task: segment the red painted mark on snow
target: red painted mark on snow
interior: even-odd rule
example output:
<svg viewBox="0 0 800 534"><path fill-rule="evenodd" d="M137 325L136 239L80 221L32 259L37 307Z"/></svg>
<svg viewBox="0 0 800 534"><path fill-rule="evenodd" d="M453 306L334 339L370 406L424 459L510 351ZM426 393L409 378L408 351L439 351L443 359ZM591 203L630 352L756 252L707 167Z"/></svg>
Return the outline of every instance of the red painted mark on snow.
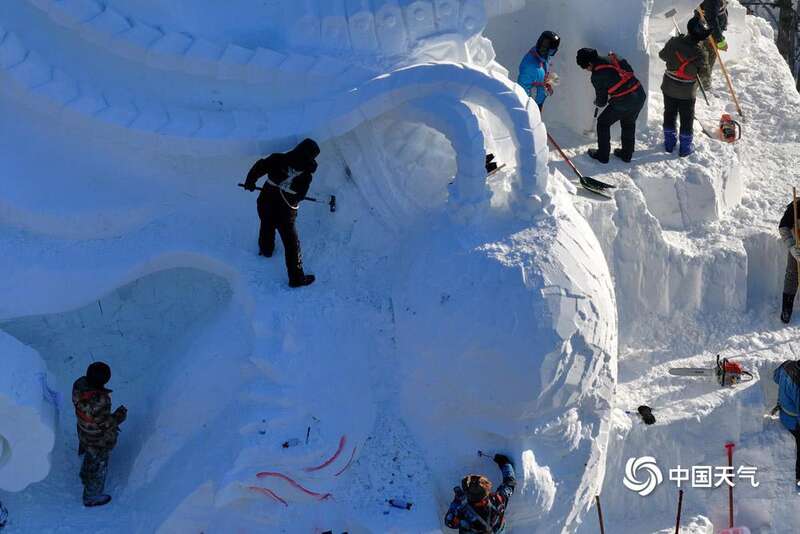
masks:
<svg viewBox="0 0 800 534"><path fill-rule="evenodd" d="M255 486L250 486L247 488L251 491L263 494L270 497L288 507L288 503L283 499L273 492L272 490Z"/></svg>
<svg viewBox="0 0 800 534"><path fill-rule="evenodd" d="M320 470L326 467L332 463L338 458L342 451L346 443L346 437L344 434L340 439L338 448L332 457L323 463L316 467L312 467L304 468L304 471L308 472L312 472Z"/></svg>
<svg viewBox="0 0 800 534"><path fill-rule="evenodd" d="M357 446L355 447L354 447L350 457L348 461L344 467L333 476L337 477L349 468L353 460L357 450Z"/></svg>
<svg viewBox="0 0 800 534"><path fill-rule="evenodd" d="M327 493L323 494L312 491L306 488L291 478L281 473L273 472L261 472L256 475L259 478L263 478L272 477L281 479L287 482L294 487L304 493L315 497L319 500L325 500L333 496L331 493Z"/></svg>

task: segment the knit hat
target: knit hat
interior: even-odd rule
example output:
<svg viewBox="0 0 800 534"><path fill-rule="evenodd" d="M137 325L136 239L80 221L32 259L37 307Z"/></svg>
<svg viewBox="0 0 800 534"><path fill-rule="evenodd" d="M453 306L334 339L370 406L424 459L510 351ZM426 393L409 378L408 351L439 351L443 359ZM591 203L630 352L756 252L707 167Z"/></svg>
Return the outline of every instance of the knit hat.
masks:
<svg viewBox="0 0 800 534"><path fill-rule="evenodd" d="M468 475L462 479L461 485L467 497L468 502L473 503L479 502L488 496L492 488L492 483L486 477L479 475Z"/></svg>
<svg viewBox="0 0 800 534"><path fill-rule="evenodd" d="M579 66L583 69L594 63L598 60L599 56L597 50L590 48L582 48L577 51L576 61Z"/></svg>
<svg viewBox="0 0 800 534"><path fill-rule="evenodd" d="M102 387L110 380L111 374L110 366L103 362L94 362L87 368L86 377L91 385L97 387Z"/></svg>

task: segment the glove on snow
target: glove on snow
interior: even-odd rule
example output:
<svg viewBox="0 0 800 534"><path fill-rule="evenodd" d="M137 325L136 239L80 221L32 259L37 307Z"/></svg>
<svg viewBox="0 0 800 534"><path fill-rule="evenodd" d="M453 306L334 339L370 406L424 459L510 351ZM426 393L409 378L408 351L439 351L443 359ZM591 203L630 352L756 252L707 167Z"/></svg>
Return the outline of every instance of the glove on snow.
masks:
<svg viewBox="0 0 800 534"><path fill-rule="evenodd" d="M725 39L721 40L722 41L717 42L717 48L722 51L727 51L728 49L728 45Z"/></svg>
<svg viewBox="0 0 800 534"><path fill-rule="evenodd" d="M639 406L637 410L641 417L643 421L646 425L650 425L655 424L656 420L652 413L652 409L649 406L643 405Z"/></svg>

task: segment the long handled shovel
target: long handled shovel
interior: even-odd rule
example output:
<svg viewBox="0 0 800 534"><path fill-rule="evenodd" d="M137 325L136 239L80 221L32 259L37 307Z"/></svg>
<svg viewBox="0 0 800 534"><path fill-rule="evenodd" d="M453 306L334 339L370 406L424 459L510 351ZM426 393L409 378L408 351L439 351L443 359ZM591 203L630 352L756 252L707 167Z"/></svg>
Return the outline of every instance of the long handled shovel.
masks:
<svg viewBox="0 0 800 534"><path fill-rule="evenodd" d="M710 45L713 48L722 71L724 75L731 95L738 113L743 120L745 120L745 116L740 105L737 95L733 86L731 78L717 46L717 42L713 36L709 36L708 41ZM698 9L701 18L707 25L705 15L702 9Z"/></svg>
<svg viewBox="0 0 800 534"><path fill-rule="evenodd" d="M612 198L611 194L606 190L617 187L587 176L582 175L580 171L576 167L558 144L548 132L547 136L549 141L556 149L567 164L578 177L581 185L583 187L589 191L607 198Z"/></svg>

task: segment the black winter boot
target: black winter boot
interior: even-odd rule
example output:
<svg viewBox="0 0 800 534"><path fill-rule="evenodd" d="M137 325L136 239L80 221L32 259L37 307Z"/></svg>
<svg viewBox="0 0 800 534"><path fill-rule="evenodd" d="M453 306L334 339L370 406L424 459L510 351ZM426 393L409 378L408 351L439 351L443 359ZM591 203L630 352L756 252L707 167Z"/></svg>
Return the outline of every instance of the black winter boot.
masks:
<svg viewBox="0 0 800 534"><path fill-rule="evenodd" d="M308 274L304 274L295 278L291 278L288 285L292 288L297 288L307 286L312 284L315 280L315 276Z"/></svg>
<svg viewBox="0 0 800 534"><path fill-rule="evenodd" d="M790 321L792 313L795 295L791 294L785 294L784 292L783 297L781 319L782 322L788 324Z"/></svg>
<svg viewBox="0 0 800 534"><path fill-rule="evenodd" d="M608 155L601 155L599 149L589 149L588 154L591 158L596 160L606 165L609 161Z"/></svg>
<svg viewBox="0 0 800 534"><path fill-rule="evenodd" d="M620 148L618 148L613 151L614 156L618 158L627 163L632 161L632 155L627 153Z"/></svg>

